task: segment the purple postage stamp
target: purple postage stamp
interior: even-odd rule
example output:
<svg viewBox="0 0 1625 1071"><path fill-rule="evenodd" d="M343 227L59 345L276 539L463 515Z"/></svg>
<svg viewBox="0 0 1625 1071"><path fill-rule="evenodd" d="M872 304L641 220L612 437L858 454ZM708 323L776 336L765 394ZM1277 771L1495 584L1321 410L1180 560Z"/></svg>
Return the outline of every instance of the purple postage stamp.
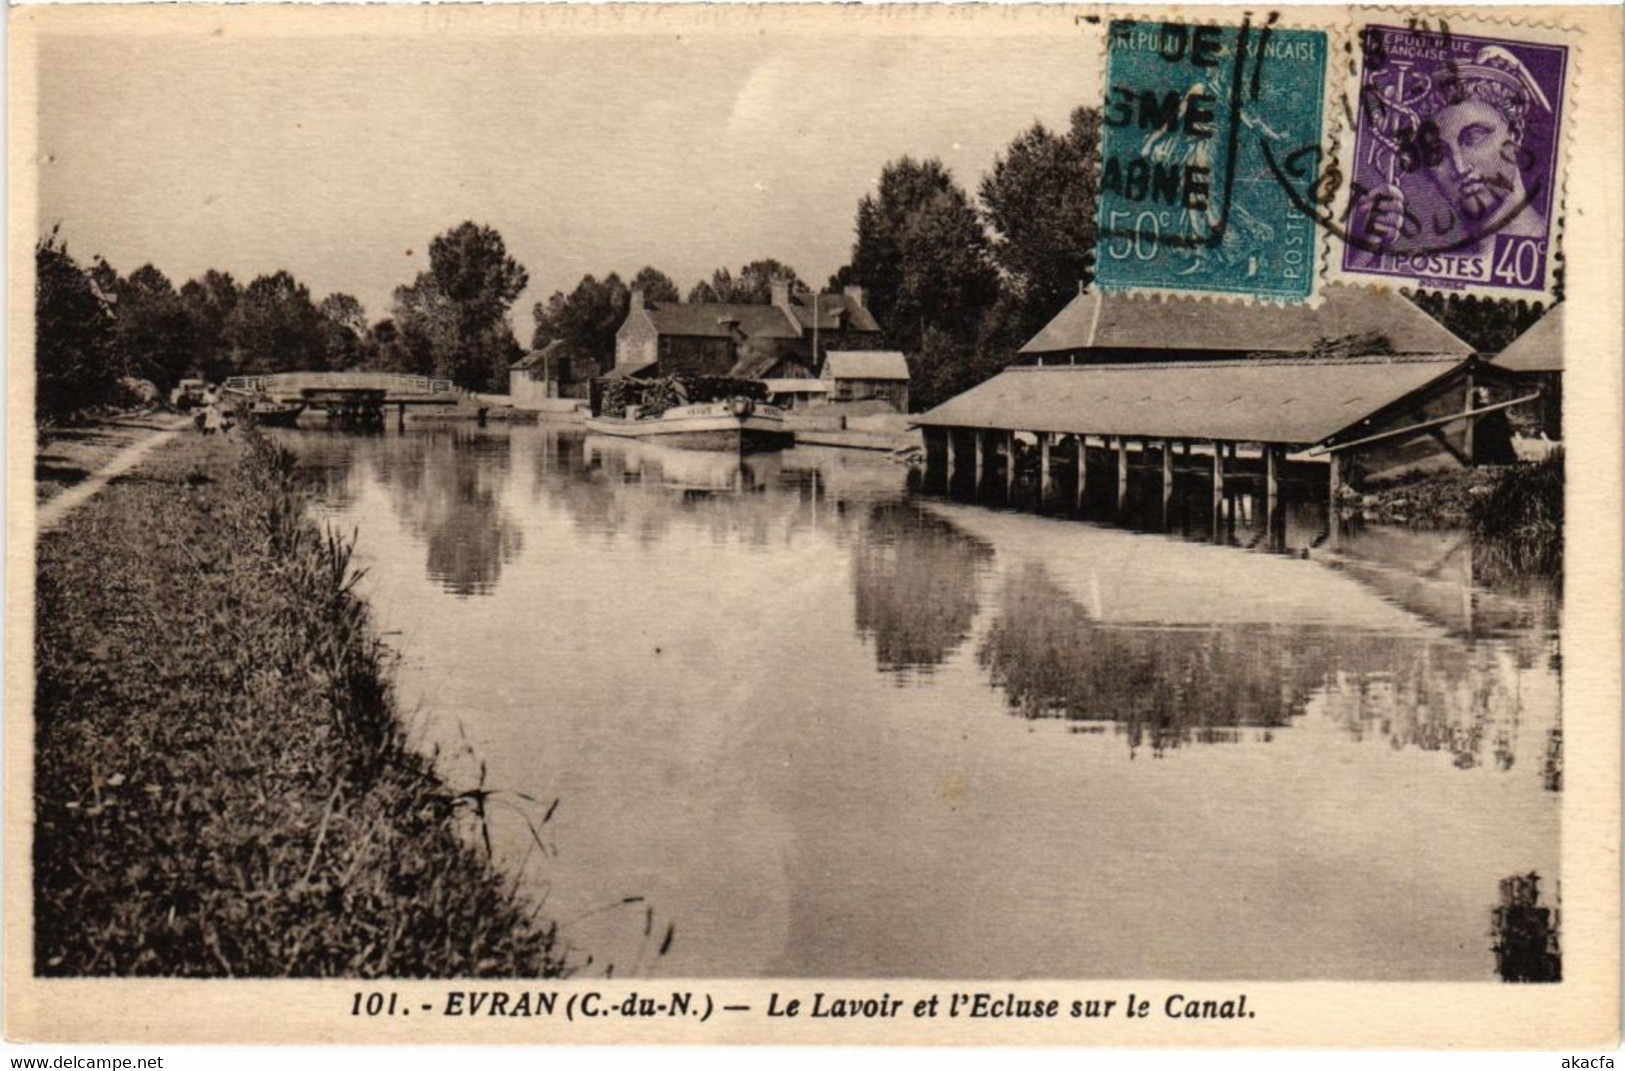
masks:
<svg viewBox="0 0 1625 1071"><path fill-rule="evenodd" d="M1557 237L1555 217L1561 209L1563 108L1570 75L1570 48L1555 41L1520 39L1515 25L1506 26L1507 36L1480 36L1454 32L1442 21L1431 27L1367 24L1358 35L1360 69L1344 246L1339 266L1344 277L1381 277L1422 287L1492 295L1536 297L1551 292Z"/></svg>

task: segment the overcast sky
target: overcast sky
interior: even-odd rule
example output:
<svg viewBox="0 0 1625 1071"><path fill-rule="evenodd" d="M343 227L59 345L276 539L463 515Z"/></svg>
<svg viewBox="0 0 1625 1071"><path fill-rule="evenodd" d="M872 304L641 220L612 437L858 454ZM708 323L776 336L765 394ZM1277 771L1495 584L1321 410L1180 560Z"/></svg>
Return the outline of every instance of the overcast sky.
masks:
<svg viewBox="0 0 1625 1071"><path fill-rule="evenodd" d="M257 274L287 267L319 298L338 289L356 294L374 319L386 315L390 292L425 266L429 238L467 218L493 225L530 273L531 285L515 307L515 330L528 342L531 304L591 273L629 275L648 262L672 275L683 290L715 268L773 256L819 282L849 257L856 204L889 158L938 155L971 191L1000 150L1035 119L1058 127L1086 96L1096 53L1064 19L1052 26L1029 19L1015 32L964 35L777 32L742 21L670 32L640 22L632 35L574 34L554 26L478 40L423 35L287 37L211 32L47 38L41 50L41 227L60 221L72 252L83 261L99 252L125 273L151 260L178 284L212 266L246 282Z"/></svg>

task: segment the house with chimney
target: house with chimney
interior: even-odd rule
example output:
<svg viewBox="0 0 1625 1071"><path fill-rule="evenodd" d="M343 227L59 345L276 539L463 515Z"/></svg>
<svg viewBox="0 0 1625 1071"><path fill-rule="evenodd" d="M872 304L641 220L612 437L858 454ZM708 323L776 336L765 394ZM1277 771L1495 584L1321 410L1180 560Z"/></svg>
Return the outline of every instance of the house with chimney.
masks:
<svg viewBox="0 0 1625 1071"><path fill-rule="evenodd" d="M794 293L787 282L772 283L770 304L649 302L640 288L633 288L627 317L616 334L616 361L609 377L666 375L687 373L767 380L812 379L817 376L829 351L878 349L881 329L865 305L862 287L850 286L840 293Z"/></svg>

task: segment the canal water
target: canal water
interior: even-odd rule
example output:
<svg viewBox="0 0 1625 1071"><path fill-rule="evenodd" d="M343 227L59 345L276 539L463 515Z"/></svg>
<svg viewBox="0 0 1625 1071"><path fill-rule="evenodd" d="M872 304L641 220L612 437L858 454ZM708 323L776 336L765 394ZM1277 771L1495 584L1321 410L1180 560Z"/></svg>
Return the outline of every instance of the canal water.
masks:
<svg viewBox="0 0 1625 1071"><path fill-rule="evenodd" d="M1328 539L1323 507L1291 503L1274 539L1258 539L1250 499L1229 502L1222 523L1153 533L922 494L919 476L883 454L806 447L745 460L630 444L544 427L420 429L369 437L310 431L284 433L314 478L319 515L357 536L364 591L399 658L398 691L420 747L434 750L454 787L494 790L486 826L500 861L555 920L587 974L691 976L1497 980L1518 957L1555 958L1562 777L1556 596L1540 582L1505 575L1461 533L1366 527Z"/></svg>

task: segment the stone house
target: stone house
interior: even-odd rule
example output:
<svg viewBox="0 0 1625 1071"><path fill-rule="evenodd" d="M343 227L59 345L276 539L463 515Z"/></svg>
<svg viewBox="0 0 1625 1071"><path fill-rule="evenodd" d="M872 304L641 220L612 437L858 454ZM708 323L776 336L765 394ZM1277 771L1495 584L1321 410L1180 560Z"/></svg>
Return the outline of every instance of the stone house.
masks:
<svg viewBox="0 0 1625 1071"><path fill-rule="evenodd" d="M862 287L849 286L841 293L793 294L788 283L774 282L770 304L646 302L642 289L633 288L627 317L616 335L616 360L610 376L690 373L760 379L814 378L829 350L874 348L880 341L880 328L864 304Z"/></svg>

